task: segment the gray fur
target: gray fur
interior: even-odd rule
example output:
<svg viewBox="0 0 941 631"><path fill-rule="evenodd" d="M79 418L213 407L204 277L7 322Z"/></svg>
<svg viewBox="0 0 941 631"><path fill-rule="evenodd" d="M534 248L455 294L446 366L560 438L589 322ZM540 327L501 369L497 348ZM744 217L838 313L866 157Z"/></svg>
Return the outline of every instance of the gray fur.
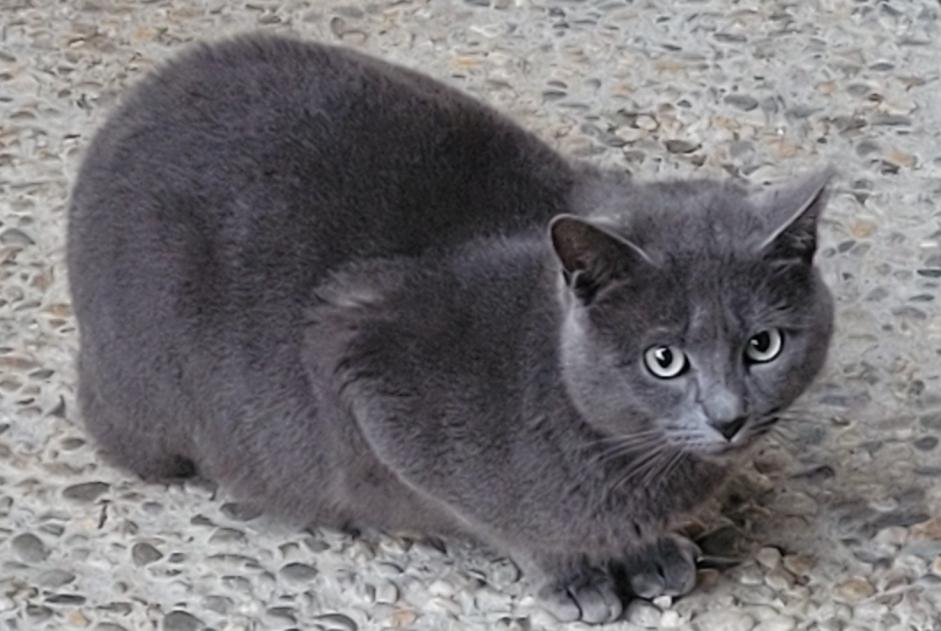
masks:
<svg viewBox="0 0 941 631"><path fill-rule="evenodd" d="M545 574L544 595L561 617L600 621L618 617L625 589L646 596L686 593L694 581L694 546L668 533L671 523L716 489L738 457L811 382L824 360L832 325L831 299L812 263L817 219L824 204L826 173L770 194L751 194L729 183L690 181L644 185L572 165L502 116L431 79L350 51L256 35L193 49L139 84L93 140L75 185L70 210L68 262L81 339L79 397L85 423L109 458L151 480L198 471L285 517L321 524L470 535L511 553L525 568ZM643 354L653 344L682 344L692 367L677 379L657 379L644 367ZM745 365L742 352L752 335L772 325L787 331L782 355L769 364ZM730 443L715 428L734 418L745 423Z"/></svg>

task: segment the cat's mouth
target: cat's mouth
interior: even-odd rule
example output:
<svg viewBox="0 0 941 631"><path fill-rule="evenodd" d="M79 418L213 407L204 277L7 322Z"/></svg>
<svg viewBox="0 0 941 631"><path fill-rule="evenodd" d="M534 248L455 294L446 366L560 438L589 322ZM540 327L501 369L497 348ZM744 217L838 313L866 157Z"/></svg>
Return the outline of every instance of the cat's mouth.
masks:
<svg viewBox="0 0 941 631"><path fill-rule="evenodd" d="M754 446L761 441L764 436L769 433L774 426L779 421L779 417L772 413L772 414L751 420L745 425L740 433L733 440L720 443L716 446L720 455L735 456L739 455L748 451Z"/></svg>
<svg viewBox="0 0 941 631"><path fill-rule="evenodd" d="M768 433L780 419L773 413L768 415L750 419L744 424L739 432L731 438L727 438L717 433L714 437L711 432L698 431L691 435L682 431L672 436L668 432L668 440L679 449L706 457L718 459L736 457L748 451Z"/></svg>

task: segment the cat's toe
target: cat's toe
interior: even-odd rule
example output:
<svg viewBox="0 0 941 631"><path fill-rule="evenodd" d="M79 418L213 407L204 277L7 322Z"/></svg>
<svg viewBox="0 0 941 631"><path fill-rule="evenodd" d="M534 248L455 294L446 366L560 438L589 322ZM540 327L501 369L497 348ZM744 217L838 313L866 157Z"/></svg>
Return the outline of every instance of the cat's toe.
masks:
<svg viewBox="0 0 941 631"><path fill-rule="evenodd" d="M588 623L601 623L614 621L620 617L624 606L615 591L612 581L606 581L574 588L570 593L578 606L581 620Z"/></svg>
<svg viewBox="0 0 941 631"><path fill-rule="evenodd" d="M677 535L667 535L633 555L626 563L625 567L631 592L637 596L648 599L664 595L673 596L681 596L689 593L696 585L696 560L699 554L699 549L692 541Z"/></svg>
<svg viewBox="0 0 941 631"><path fill-rule="evenodd" d="M612 622L621 616L623 609L623 603L615 588L615 584L609 575L600 572L581 576L565 584L548 587L541 593L544 605L549 612L561 622L581 621L593 624Z"/></svg>
<svg viewBox="0 0 941 631"><path fill-rule="evenodd" d="M581 611L567 589L547 589L540 592L541 604L548 612L560 622L566 623L580 620Z"/></svg>

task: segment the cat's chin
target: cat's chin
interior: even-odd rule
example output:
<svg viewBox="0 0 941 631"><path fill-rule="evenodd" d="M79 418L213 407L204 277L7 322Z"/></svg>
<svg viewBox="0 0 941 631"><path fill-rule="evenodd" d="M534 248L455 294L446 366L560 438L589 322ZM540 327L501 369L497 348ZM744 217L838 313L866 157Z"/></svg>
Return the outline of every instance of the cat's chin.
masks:
<svg viewBox="0 0 941 631"><path fill-rule="evenodd" d="M757 441L753 440L736 444L718 444L704 448L694 455L707 462L721 466L734 466L747 458L750 453L754 450Z"/></svg>

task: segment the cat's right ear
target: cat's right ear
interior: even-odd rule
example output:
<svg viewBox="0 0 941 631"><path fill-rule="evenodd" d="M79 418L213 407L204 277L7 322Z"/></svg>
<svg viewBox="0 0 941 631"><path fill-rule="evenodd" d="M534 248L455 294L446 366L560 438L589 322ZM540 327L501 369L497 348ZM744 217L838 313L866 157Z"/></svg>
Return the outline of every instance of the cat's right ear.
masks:
<svg viewBox="0 0 941 631"><path fill-rule="evenodd" d="M613 280L622 279L638 265L649 264L650 260L640 247L621 237L580 218L570 215L558 215L549 224L550 236L555 253L562 267L562 273L566 284L582 304L589 305L600 289Z"/></svg>

